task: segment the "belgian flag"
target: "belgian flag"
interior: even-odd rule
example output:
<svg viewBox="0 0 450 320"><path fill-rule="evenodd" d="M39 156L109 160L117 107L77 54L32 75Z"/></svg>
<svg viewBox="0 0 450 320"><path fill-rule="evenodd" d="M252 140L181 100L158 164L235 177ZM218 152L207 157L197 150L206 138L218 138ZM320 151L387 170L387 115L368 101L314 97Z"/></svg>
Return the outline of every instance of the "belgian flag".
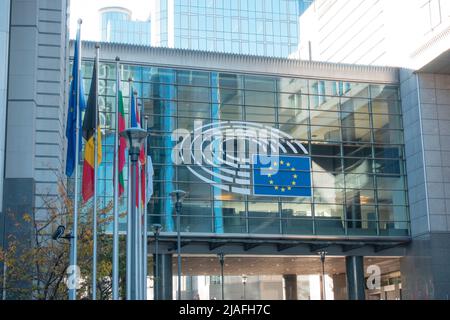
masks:
<svg viewBox="0 0 450 320"><path fill-rule="evenodd" d="M97 131L97 165L101 164L102 156L101 132L100 127L98 124L98 111L97 107L98 93L97 82L98 84L97 73L97 60L94 64L92 79L85 113L82 128L83 137L86 141L85 147L83 168L82 187L82 197L84 202L87 202L94 194L95 175L96 173L94 153L95 155L94 136L94 132ZM98 130L95 130L96 126Z"/></svg>

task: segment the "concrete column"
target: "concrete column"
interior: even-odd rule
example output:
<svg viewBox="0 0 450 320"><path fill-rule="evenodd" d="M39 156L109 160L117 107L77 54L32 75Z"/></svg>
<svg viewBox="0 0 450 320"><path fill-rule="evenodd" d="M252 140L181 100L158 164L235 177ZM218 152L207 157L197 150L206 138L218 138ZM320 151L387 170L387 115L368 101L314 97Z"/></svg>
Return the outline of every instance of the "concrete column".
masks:
<svg viewBox="0 0 450 320"><path fill-rule="evenodd" d="M173 287L172 278L173 273L172 270L172 254L158 254L158 263L159 279L154 287L154 296L159 298L159 300L173 300L172 291L172 285ZM156 260L154 254L154 262ZM155 274L156 276L156 270L154 270ZM156 263L155 266L156 269Z"/></svg>
<svg viewBox="0 0 450 320"><path fill-rule="evenodd" d="M347 256L346 259L347 283L348 300L365 300L365 292L364 273L363 256Z"/></svg>
<svg viewBox="0 0 450 320"><path fill-rule="evenodd" d="M347 298L346 277L345 273L341 273L343 274L336 274L332 275L333 287L334 300L346 300Z"/></svg>
<svg viewBox="0 0 450 320"><path fill-rule="evenodd" d="M289 274L287 275L283 275L284 283L284 287L286 300L296 300L298 299L297 294L297 275L295 274Z"/></svg>

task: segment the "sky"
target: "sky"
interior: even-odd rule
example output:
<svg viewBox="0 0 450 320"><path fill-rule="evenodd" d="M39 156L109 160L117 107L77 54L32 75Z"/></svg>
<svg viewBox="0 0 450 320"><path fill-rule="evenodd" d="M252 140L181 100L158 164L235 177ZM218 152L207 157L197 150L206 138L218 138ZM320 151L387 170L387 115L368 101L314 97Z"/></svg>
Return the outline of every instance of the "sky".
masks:
<svg viewBox="0 0 450 320"><path fill-rule="evenodd" d="M151 0L71 0L70 9L70 38L75 38L77 27L77 21L80 17L83 21L81 35L82 40L89 40L98 41L100 38L100 17L98 11L101 8L109 6L122 6L132 11L132 20L146 20L150 14Z"/></svg>

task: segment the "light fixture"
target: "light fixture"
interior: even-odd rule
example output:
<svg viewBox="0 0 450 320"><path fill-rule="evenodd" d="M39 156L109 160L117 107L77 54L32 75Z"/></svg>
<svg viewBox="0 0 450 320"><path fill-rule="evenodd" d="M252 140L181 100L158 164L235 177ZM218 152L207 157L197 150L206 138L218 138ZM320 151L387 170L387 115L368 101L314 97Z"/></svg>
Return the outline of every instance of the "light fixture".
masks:
<svg viewBox="0 0 450 320"><path fill-rule="evenodd" d="M140 128L136 128L132 127L125 130L120 133L120 136L125 138L127 143L127 148L128 146L130 156L132 161L137 161L140 149L142 144L147 137L149 133L145 130Z"/></svg>

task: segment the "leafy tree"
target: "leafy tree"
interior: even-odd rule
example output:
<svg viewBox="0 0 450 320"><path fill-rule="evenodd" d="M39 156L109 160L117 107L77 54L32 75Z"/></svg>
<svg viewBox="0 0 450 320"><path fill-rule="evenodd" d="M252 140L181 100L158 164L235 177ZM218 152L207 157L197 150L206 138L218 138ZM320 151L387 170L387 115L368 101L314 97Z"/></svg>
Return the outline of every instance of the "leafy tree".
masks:
<svg viewBox="0 0 450 320"><path fill-rule="evenodd" d="M35 213L25 214L19 217L14 212L7 212L10 225L15 230L4 230L8 233L6 246L0 250L0 263L4 264L3 273L0 278L0 291L5 292L8 299L42 299L46 300L67 299L68 295L68 289L66 285L67 276L66 272L69 265L70 255L70 242L65 239L53 240L51 236L59 225L67 225L66 234L69 234L73 225L73 201L68 195L66 187L63 183L58 183L58 197L44 197L44 218ZM81 273L80 288L78 292L78 299L89 299L92 294L93 230L93 211L92 200L80 208L78 218L78 263ZM112 210L112 201L103 208L98 208L97 259L97 299L112 299L112 236L104 231L112 221L112 216L107 214ZM125 284L125 240L120 238L120 267L119 276L120 295L124 298ZM30 231L30 237L24 236ZM126 211L120 215L126 216Z"/></svg>

